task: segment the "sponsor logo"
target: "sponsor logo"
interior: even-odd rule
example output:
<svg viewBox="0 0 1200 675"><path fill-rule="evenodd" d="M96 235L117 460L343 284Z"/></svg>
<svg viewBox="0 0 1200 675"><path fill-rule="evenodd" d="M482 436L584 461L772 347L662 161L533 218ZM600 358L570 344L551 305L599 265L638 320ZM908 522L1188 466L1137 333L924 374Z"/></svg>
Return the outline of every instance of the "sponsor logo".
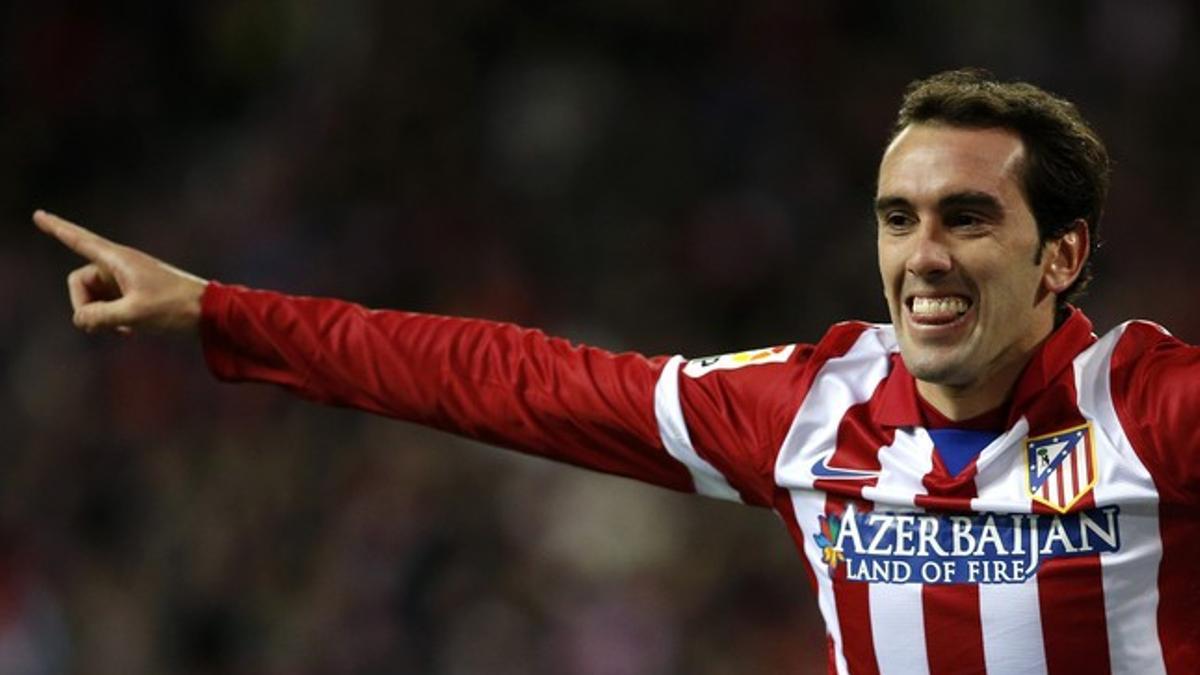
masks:
<svg viewBox="0 0 1200 675"><path fill-rule="evenodd" d="M819 515L818 530L813 536L832 577L869 583L976 584L1023 583L1035 575L1043 560L1116 552L1120 549L1119 509L1116 505L1065 514L1002 513L944 514L913 512L857 512L852 503L842 515Z"/></svg>
<svg viewBox="0 0 1200 675"><path fill-rule="evenodd" d="M1028 468L1027 476L1027 488L1030 498L1061 513L1065 513L1093 489L1097 481L1097 467L1091 425L1087 424L1036 437L1026 439L1025 445Z"/></svg>
<svg viewBox="0 0 1200 675"><path fill-rule="evenodd" d="M879 477L879 470L865 470L846 468L841 468L829 466L828 462L833 453L829 453L823 456L812 465L811 472L814 478L828 480L864 480Z"/></svg>
<svg viewBox="0 0 1200 675"><path fill-rule="evenodd" d="M731 370L753 365L758 365L770 363L783 363L787 361L795 349L795 345L783 345L766 348L706 357L689 360L683 368L683 374L696 378L717 370Z"/></svg>

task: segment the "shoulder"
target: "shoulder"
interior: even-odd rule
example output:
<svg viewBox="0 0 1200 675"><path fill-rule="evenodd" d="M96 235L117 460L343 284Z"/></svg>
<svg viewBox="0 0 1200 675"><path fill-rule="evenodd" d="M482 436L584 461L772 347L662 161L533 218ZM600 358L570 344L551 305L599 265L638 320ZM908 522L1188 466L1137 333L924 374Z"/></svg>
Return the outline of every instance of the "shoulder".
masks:
<svg viewBox="0 0 1200 675"><path fill-rule="evenodd" d="M1161 325L1146 320L1132 320L1124 323L1113 329L1100 340L1101 344L1108 343L1108 351L1111 355L1111 370L1115 385L1120 380L1129 378L1174 379L1185 376L1195 377L1194 368L1200 367L1200 348L1188 344L1177 338Z"/></svg>
<svg viewBox="0 0 1200 675"><path fill-rule="evenodd" d="M1139 408L1153 404L1154 396L1181 388L1196 390L1200 370L1200 348L1189 345L1170 334L1165 328L1153 322L1142 320L1133 320L1121 324L1106 333L1075 358L1076 371L1081 376L1109 390L1118 407L1127 404Z"/></svg>
<svg viewBox="0 0 1200 675"><path fill-rule="evenodd" d="M1132 321L1122 324L1103 336L1081 359L1085 364L1078 370L1092 380L1109 395L1124 426L1147 439L1159 436L1168 428L1191 427L1193 415L1200 411L1200 349L1174 337L1163 327L1148 321Z"/></svg>
<svg viewBox="0 0 1200 675"><path fill-rule="evenodd" d="M1148 321L1131 321L1117 327L1099 342L1109 342L1108 390L1119 422L1143 464L1148 468L1165 499L1191 505L1200 493L1200 462L1196 461L1200 448L1200 425L1195 425L1195 416L1200 413L1200 349L1174 337L1162 327Z"/></svg>
<svg viewBox="0 0 1200 675"><path fill-rule="evenodd" d="M796 343L692 359L684 362L680 368L680 386L691 396L703 396L715 403L736 407L740 404L765 405L784 417L791 414L818 380L841 376L853 379L889 360L898 349L891 325L849 321L835 324L816 343Z"/></svg>
<svg viewBox="0 0 1200 675"><path fill-rule="evenodd" d="M1123 351L1135 356L1140 350L1166 344L1177 344L1182 346L1184 343L1176 338L1164 327L1154 322L1146 320L1131 320L1123 323L1110 331L1105 337L1113 336L1118 342L1118 351Z"/></svg>
<svg viewBox="0 0 1200 675"><path fill-rule="evenodd" d="M769 504L774 488L774 469L777 455L801 405L817 384L844 376L851 382L861 379L858 375L868 372L873 364L886 363L895 342L890 327L860 322L835 323L816 343L792 343L673 362L675 370L668 366L656 397L664 419L677 420L672 429L685 430L692 448L735 486L746 500L759 504Z"/></svg>
<svg viewBox="0 0 1200 675"><path fill-rule="evenodd" d="M814 353L814 358L822 364L826 361L836 359L886 358L899 350L894 328L891 324L878 324L855 321L835 323L820 341Z"/></svg>

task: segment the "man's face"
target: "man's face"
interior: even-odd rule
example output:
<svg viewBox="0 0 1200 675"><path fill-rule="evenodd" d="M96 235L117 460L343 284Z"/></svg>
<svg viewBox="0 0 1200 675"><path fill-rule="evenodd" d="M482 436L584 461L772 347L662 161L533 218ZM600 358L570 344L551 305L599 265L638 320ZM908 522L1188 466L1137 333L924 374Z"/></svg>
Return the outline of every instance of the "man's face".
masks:
<svg viewBox="0 0 1200 675"><path fill-rule="evenodd" d="M957 388L985 385L998 376L1014 379L1033 349L1053 328L1054 297L1043 284L1047 262L1036 263L1039 239L1036 223L1020 187L1020 173L1025 155L1024 144L1016 133L1001 129L970 129L931 124L910 125L888 146L880 166L876 204L879 262L884 290L906 367L920 381Z"/></svg>

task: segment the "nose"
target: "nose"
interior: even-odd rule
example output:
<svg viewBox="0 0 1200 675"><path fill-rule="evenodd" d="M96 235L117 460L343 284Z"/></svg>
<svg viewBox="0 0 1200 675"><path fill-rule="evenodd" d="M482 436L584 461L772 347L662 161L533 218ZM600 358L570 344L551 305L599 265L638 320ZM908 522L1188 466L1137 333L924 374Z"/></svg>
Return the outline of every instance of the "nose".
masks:
<svg viewBox="0 0 1200 675"><path fill-rule="evenodd" d="M944 230L935 223L926 222L919 225L910 242L912 247L906 263L906 272L919 277L937 276L952 270L953 262L949 248L944 238L945 234Z"/></svg>

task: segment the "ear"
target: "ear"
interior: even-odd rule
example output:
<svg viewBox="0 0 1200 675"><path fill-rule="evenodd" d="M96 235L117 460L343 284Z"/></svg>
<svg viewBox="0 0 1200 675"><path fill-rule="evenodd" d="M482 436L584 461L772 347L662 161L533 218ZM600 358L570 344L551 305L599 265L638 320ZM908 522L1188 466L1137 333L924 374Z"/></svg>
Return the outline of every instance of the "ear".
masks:
<svg viewBox="0 0 1200 675"><path fill-rule="evenodd" d="M1047 290L1060 295L1077 279L1082 272L1090 251L1089 230L1085 219L1075 219L1070 229L1056 239L1046 242L1043 253L1044 283Z"/></svg>

